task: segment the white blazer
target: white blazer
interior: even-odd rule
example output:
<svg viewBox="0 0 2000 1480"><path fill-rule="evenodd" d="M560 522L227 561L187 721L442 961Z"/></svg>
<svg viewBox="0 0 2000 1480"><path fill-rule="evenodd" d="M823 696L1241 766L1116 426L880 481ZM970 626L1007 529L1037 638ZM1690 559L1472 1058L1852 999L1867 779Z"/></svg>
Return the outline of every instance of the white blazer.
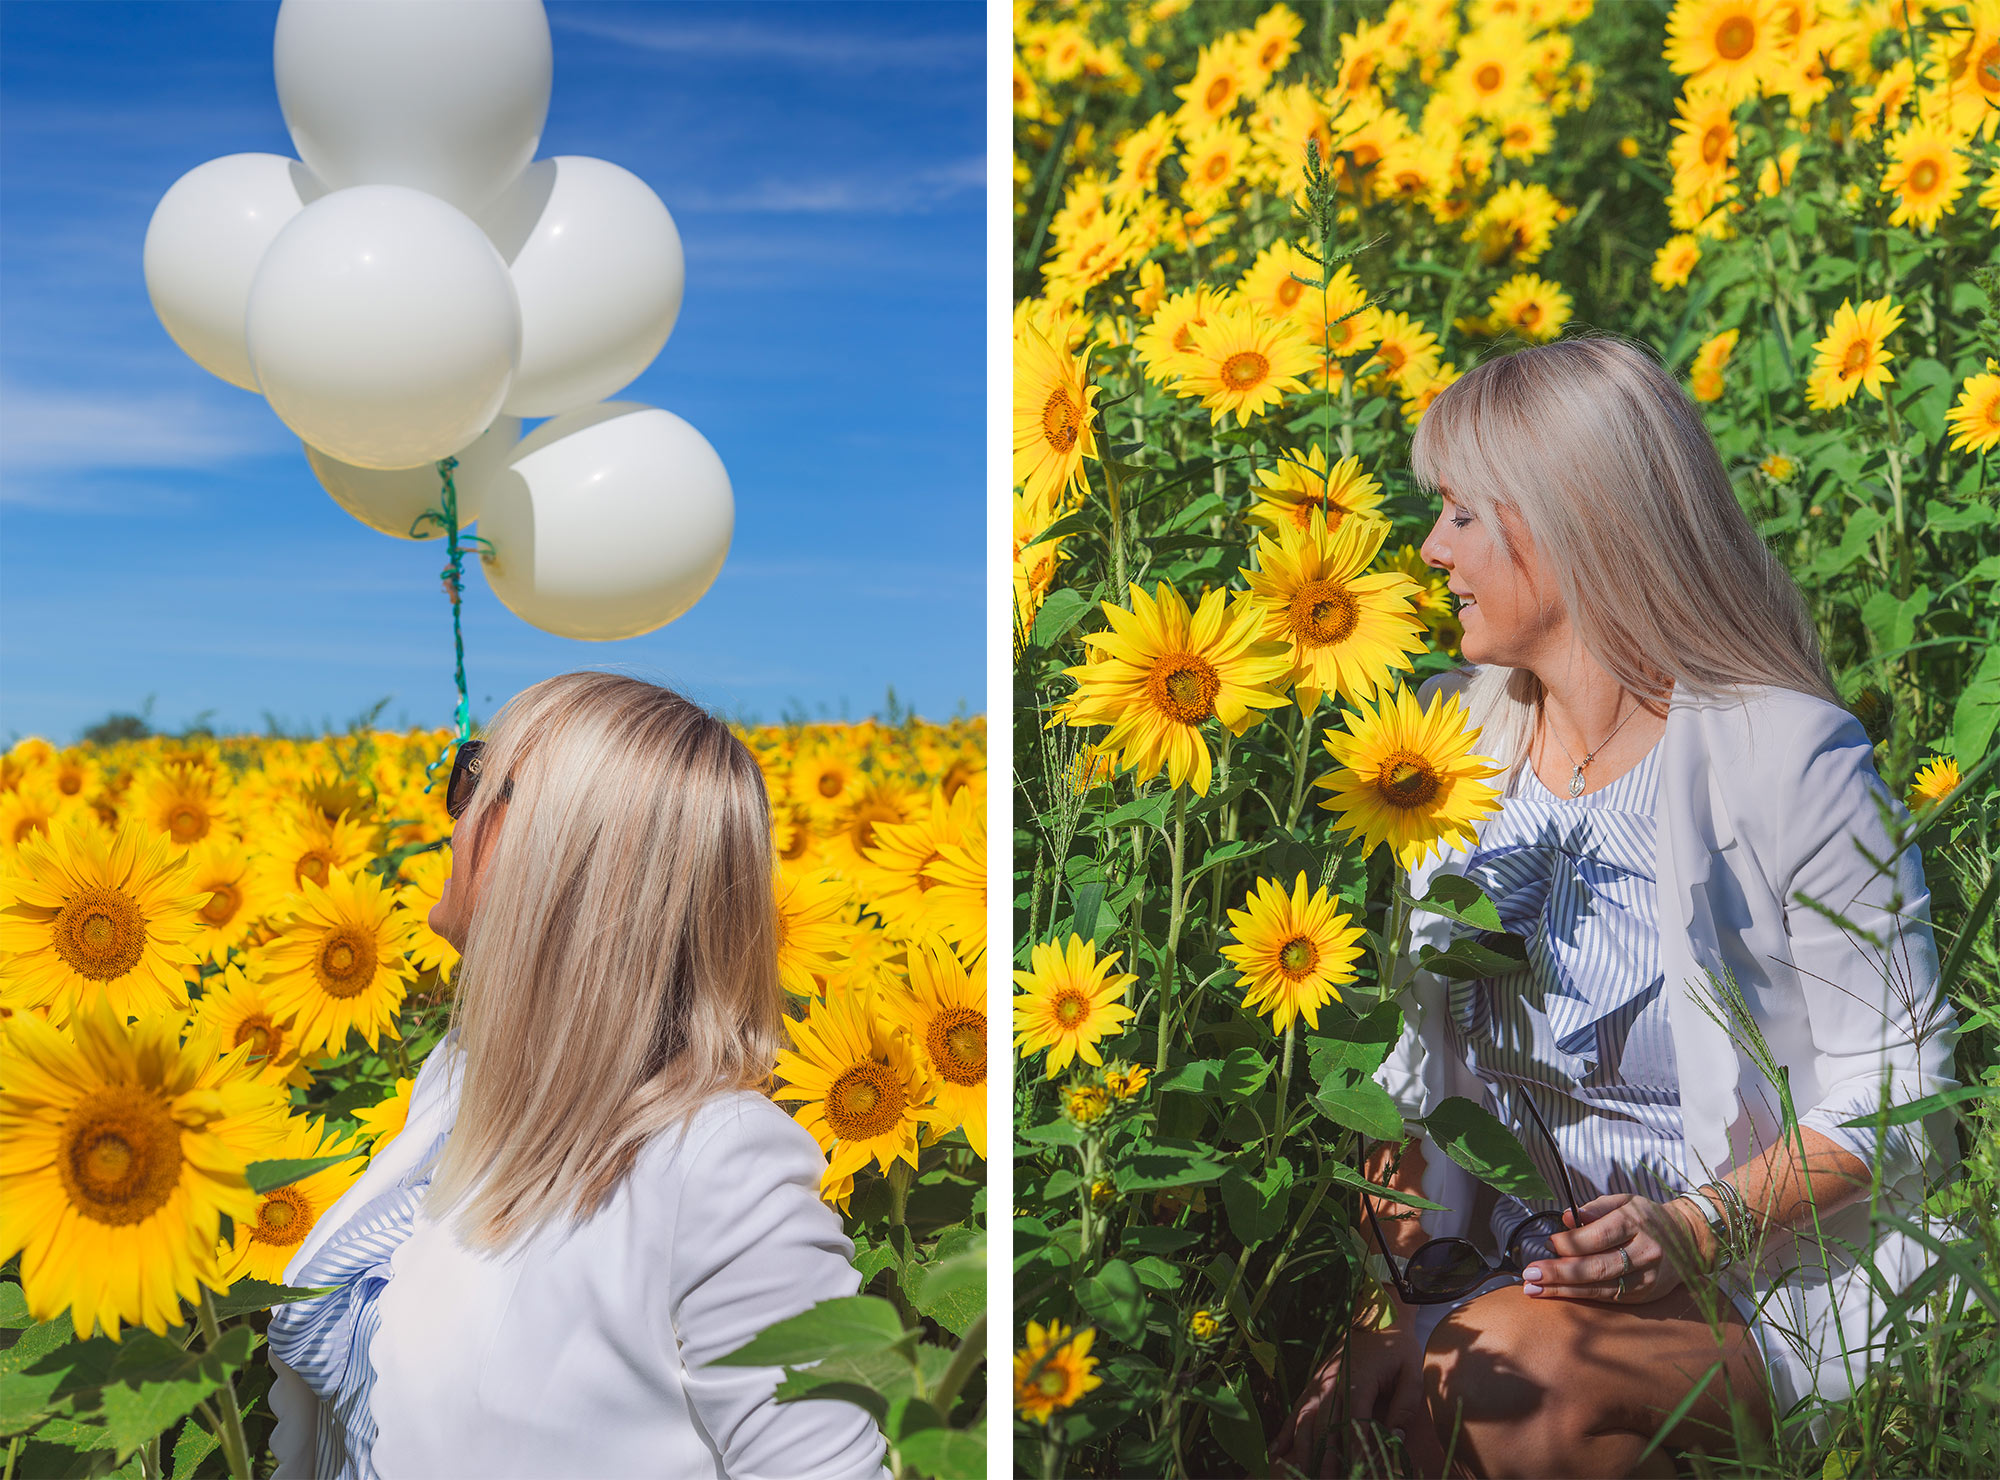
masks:
<svg viewBox="0 0 2000 1480"><path fill-rule="evenodd" d="M810 1135L771 1101L748 1091L719 1096L697 1110L685 1132L655 1136L613 1196L581 1225L558 1219L502 1258L471 1250L419 1210L411 1236L393 1256L371 1353L376 1374L370 1404L378 1429L371 1462L384 1480L517 1476L662 1477L677 1480L878 1480L886 1443L869 1413L831 1399L775 1403L779 1369L706 1366L777 1320L858 1289L852 1245L817 1191L825 1160ZM447 1044L430 1054L413 1088L407 1127L316 1225L286 1270L288 1281L342 1222L407 1173L454 1114L463 1055ZM320 1399L273 1355L274 1448L281 1478L312 1476Z"/></svg>
<svg viewBox="0 0 2000 1480"><path fill-rule="evenodd" d="M1799 1121L1871 1161L1867 1136L1837 1124L1890 1103L1906 1103L1951 1086L1956 1016L1937 991L1938 966L1920 860L1912 847L1883 876L1859 850L1885 858L1889 847L1880 801L1898 821L1907 815L1885 791L1860 722L1831 703L1793 691L1757 686L1708 700L1676 690L1661 741L1656 811L1660 957L1677 1061L1688 1172L1706 1181L1756 1157L1779 1139L1779 1090L1705 1006L1706 973L1731 973L1788 1084ZM1866 1198L1820 1220L1825 1239L1775 1240L1756 1277L1759 1293L1775 1289L1763 1321L1783 1338L1765 1353L1781 1406L1814 1389L1830 1401L1847 1395L1866 1371L1883 1304L1846 1245L1868 1247L1871 1212ZM1456 1094L1493 1107L1480 1082L1447 1045L1444 979L1415 970L1401 988L1405 1033L1376 1077L1411 1119ZM1950 1110L1883 1135L1881 1209L1921 1225L1924 1177L1958 1161ZM1424 1194L1452 1211L1420 1215L1431 1236L1466 1232L1477 1183L1427 1144ZM1874 1232L1875 1270L1890 1289L1904 1291L1933 1261L1920 1241L1881 1228ZM1425 942L1444 948L1455 927L1447 918L1418 910L1411 924L1411 957ZM1818 900L1887 944L1886 956L1793 898L1797 892ZM1435 856L1410 877L1420 899L1437 873L1463 873L1468 851ZM1463 669L1424 686L1462 688L1470 673Z"/></svg>

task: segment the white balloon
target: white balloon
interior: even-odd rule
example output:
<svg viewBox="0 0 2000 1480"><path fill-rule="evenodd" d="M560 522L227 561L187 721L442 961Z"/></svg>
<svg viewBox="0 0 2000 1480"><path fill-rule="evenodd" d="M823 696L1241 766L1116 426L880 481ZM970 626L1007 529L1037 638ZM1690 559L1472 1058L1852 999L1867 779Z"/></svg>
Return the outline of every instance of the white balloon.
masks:
<svg viewBox="0 0 2000 1480"><path fill-rule="evenodd" d="M650 632L684 614L709 588L724 563L733 530L733 498L727 473L714 449L688 422L666 411L629 402L608 402L547 421L521 442L505 470L486 487L480 530L494 551L483 561L490 585L503 604L533 626L570 638L611 641Z"/></svg>
<svg viewBox="0 0 2000 1480"><path fill-rule="evenodd" d="M434 464L399 470L369 469L342 462L307 443L306 456L321 485L348 514L377 531L404 539L435 539L444 531L430 522L414 536L411 529L421 514L440 505L443 479ZM479 519L487 486L506 465L520 436L520 420L504 415L470 445L452 454L459 462L452 475L459 526L463 528Z"/></svg>
<svg viewBox="0 0 2000 1480"><path fill-rule="evenodd" d="M522 308L522 358L505 409L523 417L553 416L600 400L627 386L649 365L666 341L678 315L684 288L684 257L680 236L667 208L641 178L612 163L588 157L562 156L536 162L479 220L509 265Z"/></svg>
<svg viewBox="0 0 2000 1480"><path fill-rule="evenodd" d="M274 66L280 109L299 155L332 190L363 184L396 184L423 190L472 213L497 197L531 161L546 121L552 82L552 52L548 21L540 0L284 0L275 25Z"/></svg>
<svg viewBox="0 0 2000 1480"><path fill-rule="evenodd" d="M247 343L257 382L281 420L304 441L341 461L372 469L410 468L433 462L472 442L500 413L520 351L520 310L503 260L470 218L431 196L400 186L364 186L335 192L304 208L274 239L253 280L247 312Z"/></svg>
<svg viewBox="0 0 2000 1480"><path fill-rule="evenodd" d="M281 229L306 205L326 192L302 163L274 154L242 153L217 158L188 171L170 187L153 212L143 247L144 278L154 311L174 342L203 368L234 385L253 391L257 388L245 343L245 318L250 285L263 254Z"/></svg>

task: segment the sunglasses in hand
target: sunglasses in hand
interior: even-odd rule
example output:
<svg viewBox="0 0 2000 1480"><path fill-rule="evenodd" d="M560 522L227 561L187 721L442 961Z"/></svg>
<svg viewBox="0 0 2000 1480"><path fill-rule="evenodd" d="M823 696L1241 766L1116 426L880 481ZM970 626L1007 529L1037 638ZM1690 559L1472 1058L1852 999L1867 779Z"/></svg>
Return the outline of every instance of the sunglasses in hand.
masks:
<svg viewBox="0 0 2000 1480"><path fill-rule="evenodd" d="M1548 1236L1565 1228L1563 1211L1556 1210L1534 1214L1516 1227L1499 1262L1490 1264L1475 1245L1463 1237L1433 1238L1415 1250L1399 1270L1381 1230L1369 1196L1361 1198L1378 1246L1382 1250L1395 1286L1405 1305L1442 1304L1467 1295L1498 1274L1519 1275L1531 1262L1553 1255ZM1518 1092L1555 1156L1569 1210L1578 1228L1584 1225L1558 1145L1524 1088Z"/></svg>

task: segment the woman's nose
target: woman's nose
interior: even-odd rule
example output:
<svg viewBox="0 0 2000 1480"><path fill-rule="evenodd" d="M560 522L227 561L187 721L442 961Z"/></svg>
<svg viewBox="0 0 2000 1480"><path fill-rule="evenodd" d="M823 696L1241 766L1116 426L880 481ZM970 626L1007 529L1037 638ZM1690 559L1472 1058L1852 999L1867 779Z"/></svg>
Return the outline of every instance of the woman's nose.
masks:
<svg viewBox="0 0 2000 1480"><path fill-rule="evenodd" d="M1448 542L1444 534L1444 519L1441 513L1418 550L1420 555L1428 566L1449 570L1452 564Z"/></svg>

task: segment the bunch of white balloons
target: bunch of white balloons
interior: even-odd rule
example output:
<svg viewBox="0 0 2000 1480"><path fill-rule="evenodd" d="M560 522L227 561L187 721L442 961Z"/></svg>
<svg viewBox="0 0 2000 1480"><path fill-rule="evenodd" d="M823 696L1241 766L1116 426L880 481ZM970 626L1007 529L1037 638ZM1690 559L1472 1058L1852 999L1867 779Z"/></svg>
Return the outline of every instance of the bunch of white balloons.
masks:
<svg viewBox="0 0 2000 1480"><path fill-rule="evenodd" d="M733 492L719 456L695 428L666 410L606 399L631 383L660 352L678 316L685 278L681 241L670 213L644 181L613 163L579 156L533 160L548 113L554 59L542 0L284 0L276 24L274 63L279 104L299 158L244 152L203 163L173 184L154 212L144 244L144 272L153 307L173 340L205 370L262 396L300 439L319 482L357 520L398 538L434 537L440 460L454 456L459 522L479 521L489 582L505 606L533 625L572 638L617 639L656 629L691 608L720 572L733 529ZM521 418L552 418L521 440Z"/></svg>

